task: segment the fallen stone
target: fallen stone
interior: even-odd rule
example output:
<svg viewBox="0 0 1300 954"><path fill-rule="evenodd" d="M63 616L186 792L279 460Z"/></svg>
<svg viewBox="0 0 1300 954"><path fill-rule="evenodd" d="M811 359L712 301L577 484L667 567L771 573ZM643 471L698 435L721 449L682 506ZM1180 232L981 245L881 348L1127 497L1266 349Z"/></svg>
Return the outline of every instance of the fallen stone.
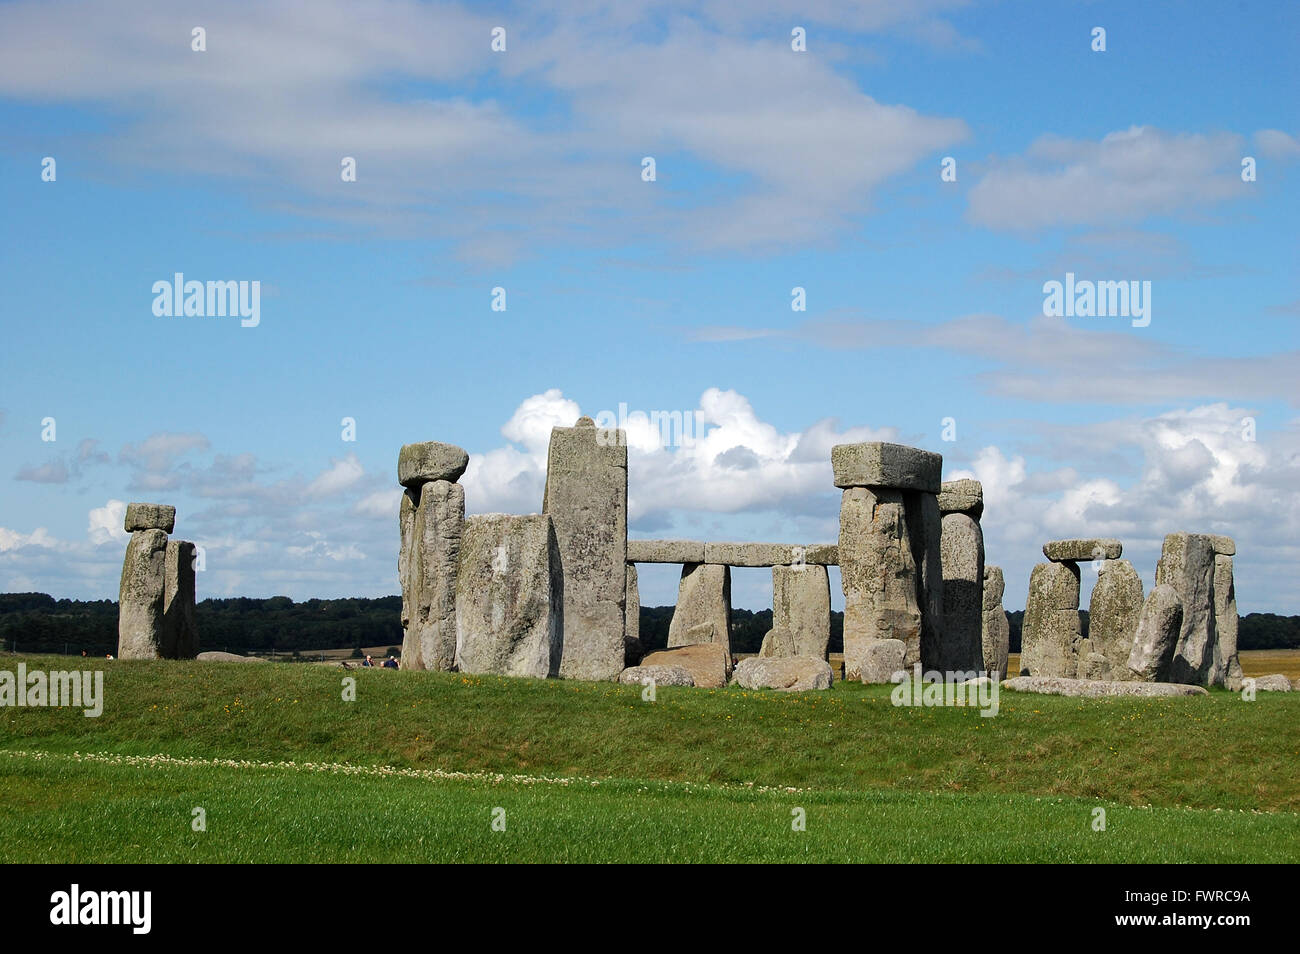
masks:
<svg viewBox="0 0 1300 954"><path fill-rule="evenodd" d="M936 495L941 489L942 455L908 446L884 442L864 442L832 446L831 456L835 486L842 489L864 487L922 491Z"/></svg>
<svg viewBox="0 0 1300 954"><path fill-rule="evenodd" d="M982 636L983 614L984 549L982 531L977 521L966 513L954 512L942 516L941 554L943 581L942 593L943 619L938 651L926 668L945 673L949 672L981 670L983 666Z"/></svg>
<svg viewBox="0 0 1300 954"><path fill-rule="evenodd" d="M696 687L709 688L721 688L726 685L730 656L719 643L710 643L677 647L650 653L642 661L640 668L655 667L682 667L689 673Z"/></svg>
<svg viewBox="0 0 1300 954"><path fill-rule="evenodd" d="M1002 681L1002 688L1022 692L1089 698L1114 696L1163 697L1206 695L1206 690L1201 687L1160 682L1116 681L1102 681L1049 677L1022 676Z"/></svg>
<svg viewBox="0 0 1300 954"><path fill-rule="evenodd" d="M162 529L144 529L133 532L127 546L120 582L119 599L119 638L117 659L153 659L162 657L164 640L163 613L167 535Z"/></svg>
<svg viewBox="0 0 1300 954"><path fill-rule="evenodd" d="M1136 680L1162 682L1169 681L1174 652L1178 641L1183 615L1183 606L1176 589L1167 583L1156 585L1145 600L1135 631L1131 653L1126 665Z"/></svg>
<svg viewBox="0 0 1300 954"><path fill-rule="evenodd" d="M563 568L563 652L560 673L565 679L614 680L624 668L627 537L627 449L624 431L600 428L580 422L579 426L552 428L542 509L553 521Z"/></svg>
<svg viewBox="0 0 1300 954"><path fill-rule="evenodd" d="M1119 558L1122 552L1122 542L1112 538L1085 538L1053 541L1044 544L1043 551L1048 560L1055 562L1087 562L1095 560L1114 560Z"/></svg>
<svg viewBox="0 0 1300 954"><path fill-rule="evenodd" d="M640 638L640 612L638 574L636 566L630 563L626 567L624 647L624 660L626 666L636 666L645 653Z"/></svg>
<svg viewBox="0 0 1300 954"><path fill-rule="evenodd" d="M717 644L724 650L728 663L725 671L730 672L730 569L726 566L707 564L689 564L683 566L676 606L670 623L667 646L671 648L708 642Z"/></svg>
<svg viewBox="0 0 1300 954"><path fill-rule="evenodd" d="M157 529L169 534L173 531L176 513L175 506L159 504L133 502L128 504L125 512L124 527L127 532Z"/></svg>
<svg viewBox="0 0 1300 954"><path fill-rule="evenodd" d="M959 479L943 482L937 498L938 506L941 514L958 513L965 514L976 520L980 520L984 507L983 503L982 484L976 479Z"/></svg>
<svg viewBox="0 0 1300 954"><path fill-rule="evenodd" d="M1129 672L1127 665L1144 601L1143 587L1139 575L1128 560L1107 560L1102 563L1097 581L1094 586L1089 605L1089 626L1091 650L1104 656L1109 662L1109 670L1115 674L1104 678L1127 679Z"/></svg>
<svg viewBox="0 0 1300 954"><path fill-rule="evenodd" d="M631 563L659 563L680 564L704 562L705 544L701 542L682 540L627 540L627 560Z"/></svg>
<svg viewBox="0 0 1300 954"><path fill-rule="evenodd" d="M657 687L674 686L693 687L695 683L689 671L681 665L642 665L626 668L619 676L619 683L644 685L653 684Z"/></svg>
<svg viewBox="0 0 1300 954"><path fill-rule="evenodd" d="M796 655L796 645L793 637L788 630L773 628L764 637L758 655L765 658L782 658Z"/></svg>
<svg viewBox="0 0 1300 954"><path fill-rule="evenodd" d="M1214 577L1216 557L1212 539L1207 535L1183 533L1175 533L1165 536L1161 556L1156 568L1155 583L1174 586L1182 606L1182 623L1168 676L1169 681L1196 685L1219 686L1224 684L1227 671L1226 661L1221 656L1217 642L1214 609L1215 594Z"/></svg>
<svg viewBox="0 0 1300 954"><path fill-rule="evenodd" d="M464 521L456 586L456 665L460 672L541 678L559 675L563 635L562 596L564 584L558 547L549 515L520 516L491 514L471 516ZM619 639L621 653L622 633L620 624Z"/></svg>
<svg viewBox="0 0 1300 954"><path fill-rule="evenodd" d="M792 650L782 655L807 655L825 659L829 642L831 618L829 580L826 568L820 565L803 564L795 566L774 566L772 570L773 592L773 629L788 632L794 641Z"/></svg>
<svg viewBox="0 0 1300 954"><path fill-rule="evenodd" d="M832 671L826 660L810 656L795 656L784 658L769 658L751 657L741 661L736 667L732 682L746 690L773 689L779 691L808 691L829 689L833 681Z"/></svg>
<svg viewBox="0 0 1300 954"><path fill-rule="evenodd" d="M1247 685L1253 678L1254 688L1258 691L1267 691L1288 692L1293 691L1291 680L1282 674L1271 674L1257 677L1244 677Z"/></svg>
<svg viewBox="0 0 1300 954"><path fill-rule="evenodd" d="M1079 612L1080 574L1077 563L1039 563L1032 570L1022 628L1021 674L1059 678L1073 678L1077 670L1077 649L1082 637Z"/></svg>
<svg viewBox="0 0 1300 954"><path fill-rule="evenodd" d="M884 639L901 639L906 646L905 665L920 661L922 615L918 597L920 579L908 531L902 491L853 487L843 491L840 514L840 538L841 578L845 601L843 632L845 681L860 681L867 646Z"/></svg>
<svg viewBox="0 0 1300 954"><path fill-rule="evenodd" d="M422 442L403 445L399 451L398 472L399 483L408 488L414 488L432 481L456 482L466 470L469 458L465 450L454 445L440 442Z"/></svg>
<svg viewBox="0 0 1300 954"><path fill-rule="evenodd" d="M196 657L197 661L208 662L262 663L269 662L265 658L239 655L221 651L207 651L199 653Z"/></svg>
<svg viewBox="0 0 1300 954"><path fill-rule="evenodd" d="M906 672L905 657L906 647L902 640L894 639L880 639L867 645L863 653L859 670L859 681L865 684L887 684L893 682L894 673Z"/></svg>
<svg viewBox="0 0 1300 954"><path fill-rule="evenodd" d="M194 659L198 652L198 638L196 620L195 545L188 541L169 540L166 545L164 565L163 631L161 651L164 658L181 659Z"/></svg>

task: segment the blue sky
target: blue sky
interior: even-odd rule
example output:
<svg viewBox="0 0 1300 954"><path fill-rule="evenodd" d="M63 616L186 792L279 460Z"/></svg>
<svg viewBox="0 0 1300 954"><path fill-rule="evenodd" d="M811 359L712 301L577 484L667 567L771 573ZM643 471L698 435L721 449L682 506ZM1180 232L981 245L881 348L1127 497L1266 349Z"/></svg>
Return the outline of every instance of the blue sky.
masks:
<svg viewBox="0 0 1300 954"><path fill-rule="evenodd" d="M632 535L827 542L838 532L828 448L841 440L894 439L944 453L946 474L984 480L987 560L1006 568L1008 608L1018 608L1043 541L1066 536L1117 535L1149 587L1162 535L1182 529L1236 537L1241 611L1300 612L1297 239L1300 214L1296 4L966 3L578 3L485 7L418 3L81 4L54 2L0 4L0 200L3 204L4 349L0 393L0 588L87 598L116 596L126 500L160 500L179 507L177 533L206 547L200 595L323 597L396 593L396 454L401 443L438 438L471 451L466 500L471 512L538 510L549 427L604 410L702 411L709 436L694 447L662 448L634 433L630 457ZM260 320L154 316L152 285L180 271L189 279L261 281ZM1043 283L1078 279L1151 282L1151 320L1044 317ZM735 604L760 609L771 597L765 572L737 574ZM673 602L673 571L643 570L643 601ZM341 181L342 157L356 158L357 181ZM506 27L506 51L490 50L493 27ZM956 159L957 181L940 181L943 158ZM791 50L792 28L806 29L807 52ZM806 289L807 311L791 311L793 287ZM506 311L491 310L492 288L506 289ZM206 30L206 51L190 49L193 27ZM356 441L342 441L342 418L356 419ZM655 157L656 181L642 181L644 156ZM1245 156L1256 160L1256 181L1241 181ZM1094 26L1106 29L1106 51L1092 50ZM42 181L43 158L56 159L56 180Z"/></svg>

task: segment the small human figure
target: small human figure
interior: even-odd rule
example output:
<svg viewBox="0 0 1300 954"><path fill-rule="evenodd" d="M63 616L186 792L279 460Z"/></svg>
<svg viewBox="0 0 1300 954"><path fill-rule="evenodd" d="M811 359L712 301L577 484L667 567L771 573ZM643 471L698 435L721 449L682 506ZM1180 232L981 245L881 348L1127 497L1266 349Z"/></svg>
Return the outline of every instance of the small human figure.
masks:
<svg viewBox="0 0 1300 954"><path fill-rule="evenodd" d="M398 664L395 658L391 655L383 664L383 668L398 669Z"/></svg>

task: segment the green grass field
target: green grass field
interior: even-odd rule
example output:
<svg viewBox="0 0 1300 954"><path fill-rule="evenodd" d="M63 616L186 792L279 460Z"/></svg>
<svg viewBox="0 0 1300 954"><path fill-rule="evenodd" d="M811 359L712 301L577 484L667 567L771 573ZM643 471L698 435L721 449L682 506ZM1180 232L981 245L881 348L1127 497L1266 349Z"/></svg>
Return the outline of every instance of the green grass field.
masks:
<svg viewBox="0 0 1300 954"><path fill-rule="evenodd" d="M643 701L639 687L374 670L350 673L306 665L93 661L105 674L105 708L98 719L74 709L0 709L1 861L1054 861L1059 862L1298 861L1300 853L1300 694L1262 694L1252 703L1227 692L1170 700L1079 700L1002 692L998 716L983 719L975 708L895 708L888 688L838 684L830 692L787 695L736 690L660 689L656 702ZM67 657L27 657L27 668L65 669ZM356 677L356 701L342 700L342 678ZM191 830L195 807L206 812L207 831ZM1092 830L1097 807L1106 809L1106 831ZM504 809L504 832L491 825L497 808ZM798 808L806 818L806 831L792 830Z"/></svg>

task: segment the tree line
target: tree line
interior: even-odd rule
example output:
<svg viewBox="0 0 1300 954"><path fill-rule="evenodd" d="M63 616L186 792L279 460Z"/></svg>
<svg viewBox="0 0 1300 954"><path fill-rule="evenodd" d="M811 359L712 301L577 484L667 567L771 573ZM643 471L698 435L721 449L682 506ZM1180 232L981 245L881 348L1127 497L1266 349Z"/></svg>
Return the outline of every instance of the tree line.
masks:
<svg viewBox="0 0 1300 954"><path fill-rule="evenodd" d="M321 650L402 645L399 595L376 598L313 599L297 603L288 597L205 599L195 607L201 649L250 654L293 654ZM117 601L58 600L41 593L0 594L0 646L9 651L102 655L117 652ZM1245 650L1272 649L1300 649L1300 617L1256 612L1239 618L1239 648ZM756 611L734 608L731 613L731 642L735 653L756 653L772 624L772 609ZM665 648L674 606L640 607L641 642L649 651ZM1020 652L1023 611L1008 612L1011 652ZM843 613L832 611L830 653L842 652ZM1080 611L1086 636L1088 612Z"/></svg>

